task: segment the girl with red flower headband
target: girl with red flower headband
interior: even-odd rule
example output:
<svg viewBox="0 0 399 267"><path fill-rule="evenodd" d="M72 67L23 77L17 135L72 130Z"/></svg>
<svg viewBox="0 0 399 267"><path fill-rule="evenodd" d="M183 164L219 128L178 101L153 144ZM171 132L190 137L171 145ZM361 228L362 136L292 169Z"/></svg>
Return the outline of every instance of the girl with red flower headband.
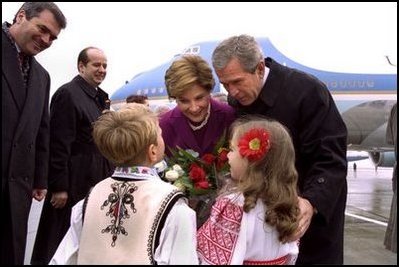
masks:
<svg viewBox="0 0 399 267"><path fill-rule="evenodd" d="M223 265L227 264L231 265L254 264L260 265L283 264L294 264L298 254L298 241L288 242L289 237L297 230L299 210L297 198L297 172L295 166L295 153L291 137L285 127L279 122L253 116L239 119L232 125L230 148L228 155L229 164L231 169L231 183L226 187L213 206L210 217L197 232L197 250L201 264Z"/></svg>

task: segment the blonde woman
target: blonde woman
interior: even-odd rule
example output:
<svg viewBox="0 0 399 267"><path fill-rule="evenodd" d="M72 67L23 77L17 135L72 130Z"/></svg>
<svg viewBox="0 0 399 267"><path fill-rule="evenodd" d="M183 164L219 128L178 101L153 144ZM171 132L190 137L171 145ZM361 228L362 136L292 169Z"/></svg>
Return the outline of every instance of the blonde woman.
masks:
<svg viewBox="0 0 399 267"><path fill-rule="evenodd" d="M207 62L199 56L193 55L186 55L174 61L166 72L165 77L165 82L169 97L176 100L177 106L171 110L162 115L160 122L166 147L166 155L170 155L169 147L173 149L178 146L184 149L191 149L199 153L199 157L206 153L211 153L217 142L225 131L229 127L236 117L234 109L228 105L212 99L211 94L214 87L215 83L211 68Z"/></svg>

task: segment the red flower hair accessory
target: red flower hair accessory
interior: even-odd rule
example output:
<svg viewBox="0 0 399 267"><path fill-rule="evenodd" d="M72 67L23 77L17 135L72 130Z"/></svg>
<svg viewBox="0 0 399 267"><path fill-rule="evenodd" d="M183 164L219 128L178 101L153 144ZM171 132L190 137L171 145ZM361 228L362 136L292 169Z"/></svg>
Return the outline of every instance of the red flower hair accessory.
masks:
<svg viewBox="0 0 399 267"><path fill-rule="evenodd" d="M264 156L268 152L270 148L270 136L269 132L261 128L254 128L245 133L240 139L238 145L240 155L244 157L248 158L249 161L254 161L258 160Z"/></svg>

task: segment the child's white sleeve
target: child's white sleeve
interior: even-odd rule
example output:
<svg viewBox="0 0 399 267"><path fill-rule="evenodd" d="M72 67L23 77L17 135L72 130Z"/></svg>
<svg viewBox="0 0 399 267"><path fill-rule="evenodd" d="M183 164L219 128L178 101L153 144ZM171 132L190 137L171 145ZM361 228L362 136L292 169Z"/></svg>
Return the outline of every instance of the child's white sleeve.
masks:
<svg viewBox="0 0 399 267"><path fill-rule="evenodd" d="M72 208L71 217L70 221L71 225L66 234L59 245L52 259L50 260L49 265L77 265L77 255L79 247L79 242L82 230L82 216L83 200L81 200Z"/></svg>
<svg viewBox="0 0 399 267"><path fill-rule="evenodd" d="M196 213L186 203L185 199L181 198L175 204L168 215L164 227L161 232L160 242L155 252L154 257L158 265L199 265L196 248L197 244L196 237Z"/></svg>

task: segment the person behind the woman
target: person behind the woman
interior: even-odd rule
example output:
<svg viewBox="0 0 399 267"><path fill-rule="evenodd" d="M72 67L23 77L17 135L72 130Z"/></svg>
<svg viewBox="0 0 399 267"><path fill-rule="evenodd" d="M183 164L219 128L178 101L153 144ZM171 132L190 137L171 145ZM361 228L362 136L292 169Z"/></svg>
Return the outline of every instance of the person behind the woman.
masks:
<svg viewBox="0 0 399 267"><path fill-rule="evenodd" d="M131 94L133 95L129 95L126 99L126 103L136 103L143 104L148 107L149 107L149 100L147 95L143 95Z"/></svg>
<svg viewBox="0 0 399 267"><path fill-rule="evenodd" d="M171 155L170 150L179 147L183 149L191 149L199 153L199 157L206 153L211 153L216 144L224 132L229 127L236 117L234 109L228 105L220 102L211 98L211 93L214 87L215 83L211 68L207 62L199 56L193 55L185 55L173 62L166 72L165 77L165 82L169 98L175 99L177 104L175 108L162 115L160 122L166 147L165 151L168 156Z"/></svg>
<svg viewBox="0 0 399 267"><path fill-rule="evenodd" d="M299 250L297 241L289 242L289 237L297 230L299 209L296 190L298 174L295 165L295 153L291 137L285 127L276 121L258 117L239 118L232 126L232 134L228 156L231 172L231 181L217 199L212 209L210 218L201 226L197 233L197 251L201 264L222 265L270 265L295 264Z"/></svg>

